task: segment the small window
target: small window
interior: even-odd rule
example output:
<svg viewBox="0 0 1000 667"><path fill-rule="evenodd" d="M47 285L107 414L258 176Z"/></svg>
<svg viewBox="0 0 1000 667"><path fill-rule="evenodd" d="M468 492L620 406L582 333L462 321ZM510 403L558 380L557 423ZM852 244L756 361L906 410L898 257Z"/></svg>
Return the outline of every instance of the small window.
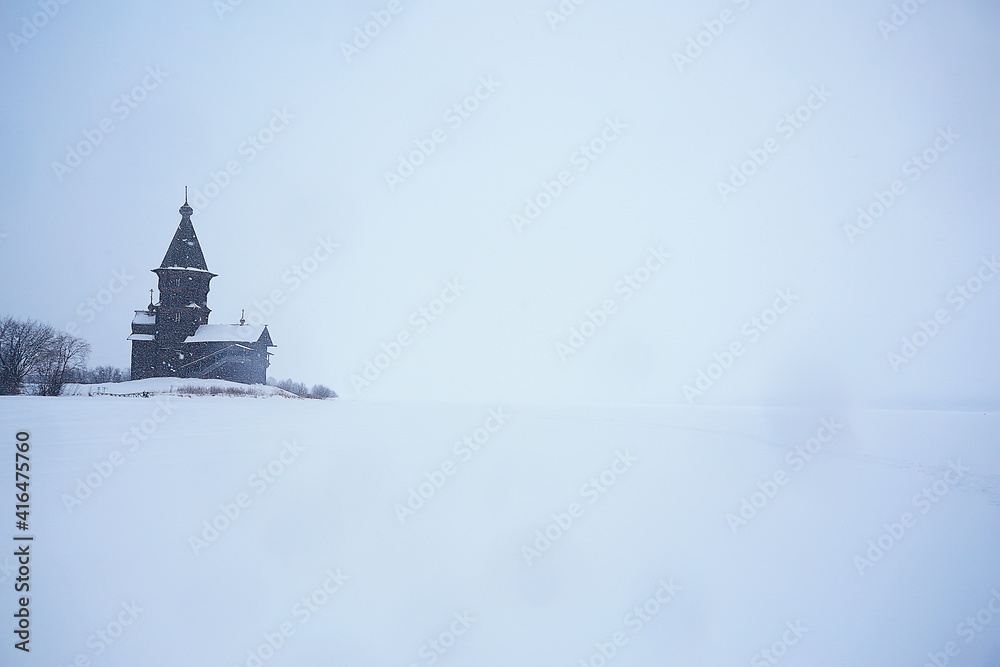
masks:
<svg viewBox="0 0 1000 667"><path fill-rule="evenodd" d="M180 323L181 319L181 315L179 312L174 314L174 320L176 323Z"/></svg>

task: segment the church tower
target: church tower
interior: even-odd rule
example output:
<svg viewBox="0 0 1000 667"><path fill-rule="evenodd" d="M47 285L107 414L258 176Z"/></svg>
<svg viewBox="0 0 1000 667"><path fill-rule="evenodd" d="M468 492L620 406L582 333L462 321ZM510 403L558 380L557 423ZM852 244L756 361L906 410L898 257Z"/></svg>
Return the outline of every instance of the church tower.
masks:
<svg viewBox="0 0 1000 667"><path fill-rule="evenodd" d="M193 210L186 200L179 210L182 218L159 268L152 269L158 278L159 303L156 307L156 339L164 343L179 343L195 333L199 326L208 324L210 310L207 306L207 296L210 289L209 281L217 275L208 271L205 259L191 220Z"/></svg>
<svg viewBox="0 0 1000 667"><path fill-rule="evenodd" d="M185 190L185 202L179 210L182 217L160 266L152 271L158 277L159 303L154 303L151 289L149 306L143 310L136 310L129 339L132 343L131 378L135 380L157 377L173 377L219 379L248 384L265 384L270 354L268 348L275 347L265 324L249 325L242 318L238 324L209 324L210 310L206 304L211 281L216 275L208 270L200 244L191 221L193 210L188 203Z"/></svg>

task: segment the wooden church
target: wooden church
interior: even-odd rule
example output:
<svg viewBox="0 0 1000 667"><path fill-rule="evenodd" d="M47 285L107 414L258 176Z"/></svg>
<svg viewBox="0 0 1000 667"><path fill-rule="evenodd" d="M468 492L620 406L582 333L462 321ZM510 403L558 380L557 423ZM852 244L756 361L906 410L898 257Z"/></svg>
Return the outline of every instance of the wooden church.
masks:
<svg viewBox="0 0 1000 667"><path fill-rule="evenodd" d="M209 324L210 309L206 306L210 280L217 275L208 270L202 250L191 221L193 210L186 200L179 210L182 218L160 266L152 270L158 277L159 303L153 303L153 290L150 290L150 305L144 310L136 310L129 339L132 343L131 378L135 380L153 377L210 378L250 384L265 384L270 354L267 349L274 346L265 325L248 325L242 318L239 324Z"/></svg>

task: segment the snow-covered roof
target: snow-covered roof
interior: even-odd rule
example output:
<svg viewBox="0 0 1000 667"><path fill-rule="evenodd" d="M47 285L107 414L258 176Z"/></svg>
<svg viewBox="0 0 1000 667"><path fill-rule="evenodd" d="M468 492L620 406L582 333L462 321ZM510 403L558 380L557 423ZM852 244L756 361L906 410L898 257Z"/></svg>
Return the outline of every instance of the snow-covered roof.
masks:
<svg viewBox="0 0 1000 667"><path fill-rule="evenodd" d="M150 334L139 334L135 333L128 336L127 340L134 341L151 341L156 340L154 336Z"/></svg>
<svg viewBox="0 0 1000 667"><path fill-rule="evenodd" d="M132 322L133 324L142 325L150 325L155 324L155 315L151 314L145 310L135 311L135 316Z"/></svg>
<svg viewBox="0 0 1000 667"><path fill-rule="evenodd" d="M266 325L215 324L217 325L200 325L194 334L185 339L185 343L231 341L256 342L265 331Z"/></svg>
<svg viewBox="0 0 1000 667"><path fill-rule="evenodd" d="M200 272L202 273L211 274L211 271L204 269L196 267L172 266L162 266L152 271L163 270L179 270ZM217 274L212 274L213 276Z"/></svg>

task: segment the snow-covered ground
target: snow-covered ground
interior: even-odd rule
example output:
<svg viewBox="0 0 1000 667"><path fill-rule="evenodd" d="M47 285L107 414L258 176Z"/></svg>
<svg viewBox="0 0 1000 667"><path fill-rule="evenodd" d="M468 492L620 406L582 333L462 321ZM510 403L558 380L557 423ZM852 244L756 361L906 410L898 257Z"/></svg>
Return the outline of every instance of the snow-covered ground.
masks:
<svg viewBox="0 0 1000 667"><path fill-rule="evenodd" d="M31 654L13 650L12 548L2 548L3 643L0 664L133 666L555 666L768 665L809 666L1000 665L1000 417L994 413L707 408L588 408L451 405L348 401L291 401L159 396L154 398L20 397L0 399L4 439L0 507L13 531L14 433L31 432Z"/></svg>
<svg viewBox="0 0 1000 667"><path fill-rule="evenodd" d="M158 395L162 394L193 395L192 389L202 395L214 390L222 392L232 391L251 396L263 397L278 396L297 399L295 395L270 385L251 385L216 379L159 377L115 383L87 384L69 383L63 387L62 396L127 396L142 394Z"/></svg>

